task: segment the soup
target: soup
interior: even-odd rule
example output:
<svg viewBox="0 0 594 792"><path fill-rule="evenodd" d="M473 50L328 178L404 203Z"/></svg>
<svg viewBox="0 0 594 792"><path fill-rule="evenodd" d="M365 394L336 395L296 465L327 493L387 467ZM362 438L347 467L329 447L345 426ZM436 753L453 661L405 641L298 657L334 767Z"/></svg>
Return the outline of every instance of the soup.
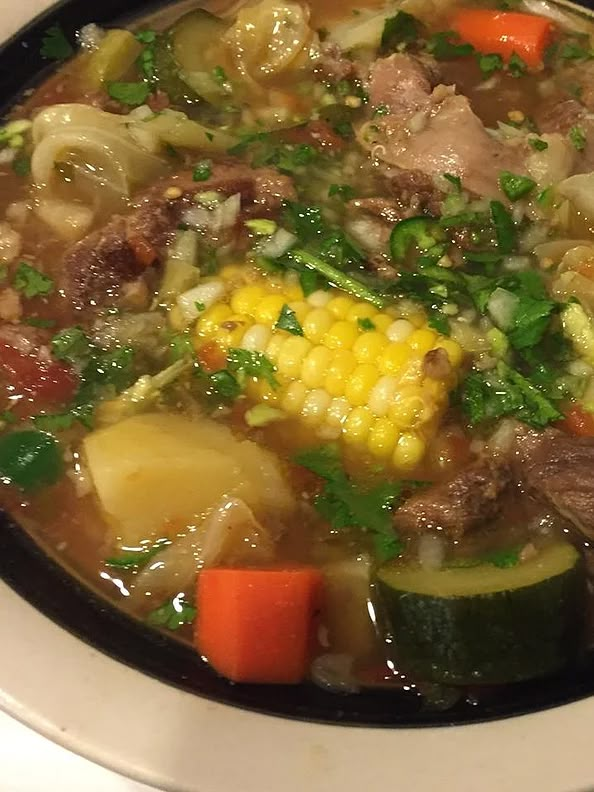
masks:
<svg viewBox="0 0 594 792"><path fill-rule="evenodd" d="M390 685L418 695L484 689L544 677L574 665L589 647L590 540L594 537L594 61L591 23L584 17L528 0L513 8L417 0L352 7L264 0L218 15L184 2L126 29L85 26L74 43L56 26L46 31L42 54L60 64L53 75L21 99L0 131L0 467L3 507L63 566L136 618L194 647L217 673L238 683L296 684L307 680L339 693Z"/></svg>

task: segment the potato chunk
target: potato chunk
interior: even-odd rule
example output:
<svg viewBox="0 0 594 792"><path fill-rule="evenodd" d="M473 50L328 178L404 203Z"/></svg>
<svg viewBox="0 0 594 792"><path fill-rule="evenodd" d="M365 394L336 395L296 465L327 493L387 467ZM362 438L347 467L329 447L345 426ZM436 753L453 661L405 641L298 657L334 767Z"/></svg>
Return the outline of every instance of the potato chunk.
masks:
<svg viewBox="0 0 594 792"><path fill-rule="evenodd" d="M241 497L255 513L263 516L267 524L286 515L293 507L293 499L274 455L250 441L237 439L229 429L208 418L191 419L169 414L153 413L132 417L107 428L96 430L84 439L84 453L99 501L120 542L125 545L135 545L142 540L174 535L189 525L196 524L207 513L219 504L223 496Z"/></svg>

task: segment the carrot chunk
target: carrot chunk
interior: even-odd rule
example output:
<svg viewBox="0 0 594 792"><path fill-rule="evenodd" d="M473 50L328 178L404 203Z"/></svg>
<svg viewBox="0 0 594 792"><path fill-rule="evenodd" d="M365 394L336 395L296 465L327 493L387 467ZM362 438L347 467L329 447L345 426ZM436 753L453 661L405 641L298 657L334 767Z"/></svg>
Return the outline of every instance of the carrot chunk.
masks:
<svg viewBox="0 0 594 792"><path fill-rule="evenodd" d="M198 577L197 592L198 615L195 631L195 646L218 673L235 682L291 684L300 682L307 672L313 640L314 617L319 605L322 577L318 569L307 567L287 569L243 569L221 568L204 570Z"/></svg>
<svg viewBox="0 0 594 792"><path fill-rule="evenodd" d="M565 411L565 417L555 425L560 429L571 435L579 437L594 437L594 415L586 410L578 404L574 404Z"/></svg>
<svg viewBox="0 0 594 792"><path fill-rule="evenodd" d="M554 31L554 24L545 17L517 12L503 12L486 9L462 9L454 17L452 27L458 34L463 42L471 44L478 51L485 54L497 53L508 61L514 52L523 59L528 66L536 68L542 65L546 48L551 41Z"/></svg>

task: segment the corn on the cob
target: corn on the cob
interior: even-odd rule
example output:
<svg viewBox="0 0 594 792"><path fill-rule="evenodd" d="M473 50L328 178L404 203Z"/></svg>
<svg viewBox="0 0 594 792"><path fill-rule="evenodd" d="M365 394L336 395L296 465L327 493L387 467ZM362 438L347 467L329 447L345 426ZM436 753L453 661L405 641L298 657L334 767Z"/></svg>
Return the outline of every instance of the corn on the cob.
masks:
<svg viewBox="0 0 594 792"><path fill-rule="evenodd" d="M236 347L264 353L276 367L277 389L262 381L250 381L247 394L256 401L264 401L303 421L317 436L360 446L373 456L403 471L413 468L421 461L429 441L447 404L448 390L456 385L456 372L462 360L462 349L454 340L439 335L428 326L422 314L404 317L394 309L381 311L336 289L315 292L306 298L297 284L259 276L247 283L238 281L236 269L230 269L226 274L231 296L210 306L197 320L195 341L197 348L214 340L224 349ZM424 374L423 359L427 352L440 347L447 352L451 371L441 379L432 379ZM304 335L294 335L275 326L285 304L295 313Z"/></svg>

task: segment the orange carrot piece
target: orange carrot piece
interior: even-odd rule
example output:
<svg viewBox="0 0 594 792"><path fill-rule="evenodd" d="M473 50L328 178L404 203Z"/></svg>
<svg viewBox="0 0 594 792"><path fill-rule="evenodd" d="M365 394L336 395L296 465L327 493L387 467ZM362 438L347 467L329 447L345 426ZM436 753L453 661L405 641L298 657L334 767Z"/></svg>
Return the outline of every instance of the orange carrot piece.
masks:
<svg viewBox="0 0 594 792"><path fill-rule="evenodd" d="M452 29L456 31L464 43L469 43L478 51L485 54L497 53L508 61L514 52L523 59L528 66L536 68L542 65L545 49L551 41L554 31L554 25L550 20L544 17L518 12L503 12L486 9L462 9L455 16L452 23Z"/></svg>
<svg viewBox="0 0 594 792"><path fill-rule="evenodd" d="M570 408L565 411L565 417L555 425L560 429L569 434L580 437L594 437L594 415L586 410L578 404L573 404Z"/></svg>
<svg viewBox="0 0 594 792"><path fill-rule="evenodd" d="M307 672L313 640L314 616L319 606L322 578L318 569L307 567L287 569L244 569L218 568L205 570L198 576L197 593L198 616L195 629L195 646L217 672L232 681L247 683L292 684L300 682Z"/></svg>

